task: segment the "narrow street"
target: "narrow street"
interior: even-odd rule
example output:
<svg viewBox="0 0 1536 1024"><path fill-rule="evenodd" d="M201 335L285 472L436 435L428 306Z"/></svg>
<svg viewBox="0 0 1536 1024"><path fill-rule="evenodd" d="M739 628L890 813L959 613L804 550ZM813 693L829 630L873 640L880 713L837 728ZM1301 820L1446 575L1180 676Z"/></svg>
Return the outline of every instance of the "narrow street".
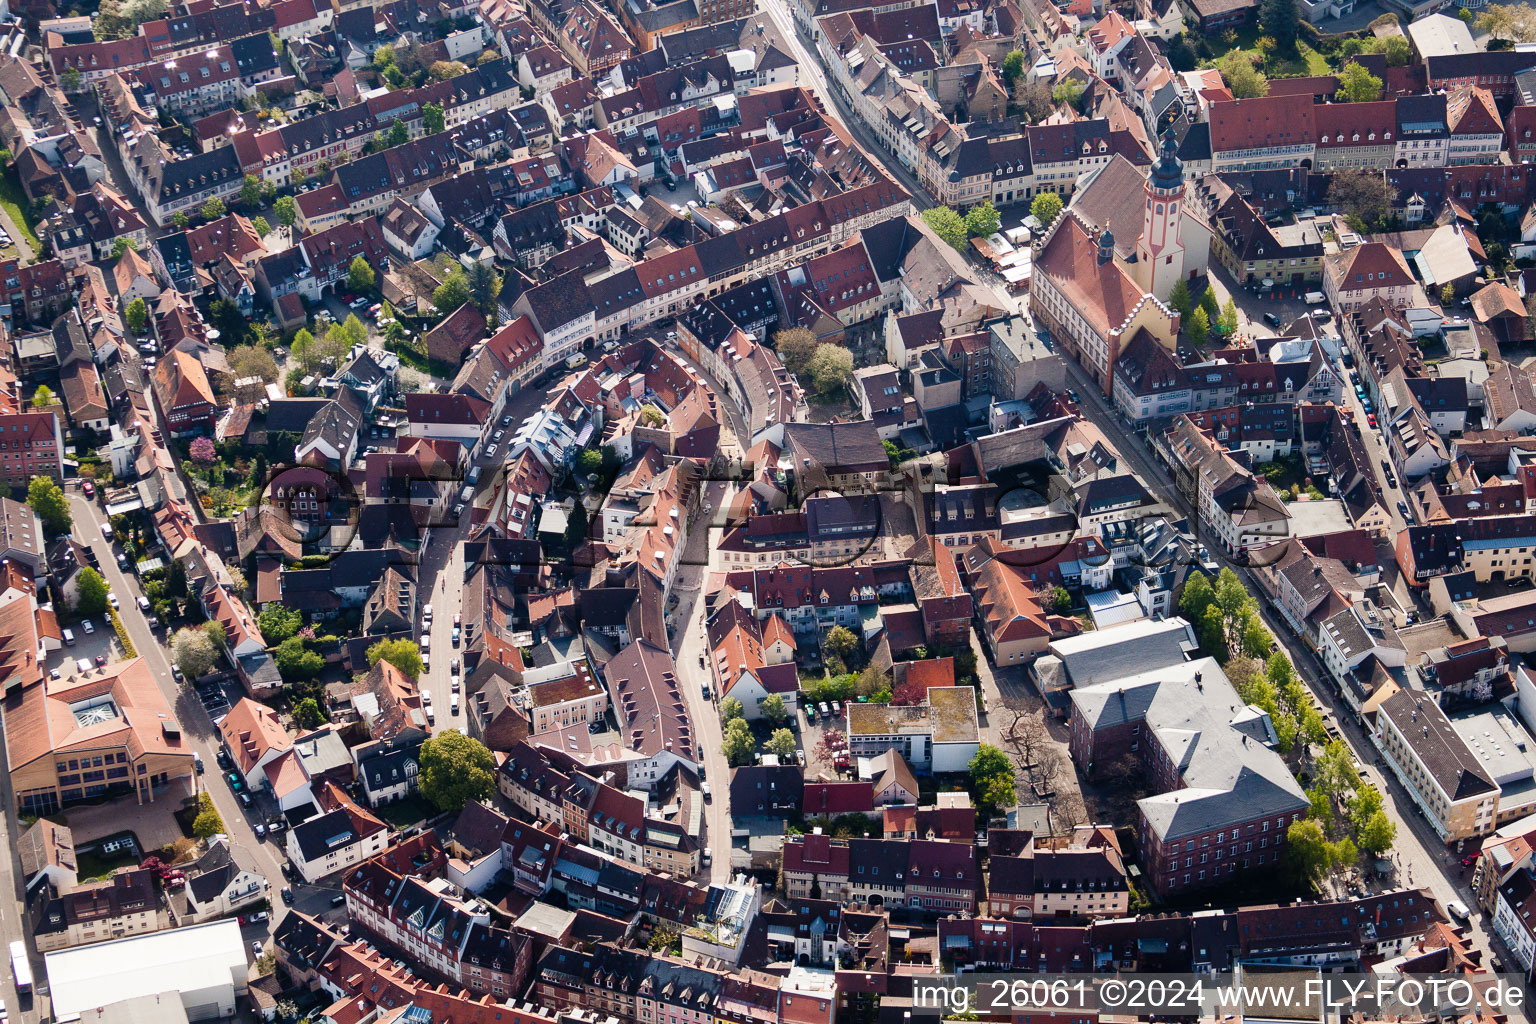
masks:
<svg viewBox="0 0 1536 1024"><path fill-rule="evenodd" d="M913 174L905 169L897 158L887 152L828 80L816 48L801 36L783 0L762 0L759 9L768 14L791 49L791 54L797 62L802 85L808 85L812 91L849 129L863 148L883 165L887 171L911 194L914 206L922 211L935 205Z"/></svg>
<svg viewBox="0 0 1536 1024"><path fill-rule="evenodd" d="M723 752L723 736L711 674L707 667L708 644L705 634L706 596L703 589L714 557L714 530L706 526L703 512L690 530L688 544L672 590L680 600L669 619L677 625L672 636L673 653L687 709L710 792L705 805L705 831L700 840L711 853L712 865L704 871L711 882L722 883L729 879L731 858L730 768ZM726 481L710 481L705 485L704 499L719 510L727 503L731 487ZM703 686L711 686L711 700L704 697Z"/></svg>

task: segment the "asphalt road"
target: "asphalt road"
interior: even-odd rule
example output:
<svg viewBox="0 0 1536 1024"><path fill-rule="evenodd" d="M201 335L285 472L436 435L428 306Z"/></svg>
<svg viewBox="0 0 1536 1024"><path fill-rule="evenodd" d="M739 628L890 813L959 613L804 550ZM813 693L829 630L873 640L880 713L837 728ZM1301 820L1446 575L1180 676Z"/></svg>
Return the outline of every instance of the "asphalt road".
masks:
<svg viewBox="0 0 1536 1024"><path fill-rule="evenodd" d="M253 821L224 781L216 763L221 740L205 708L191 691L183 689L170 673L168 637L154 631L136 604L142 592L135 581L119 568L116 561L117 548L104 539L99 526L107 518L100 506L71 488L70 495L75 537L87 543L96 552L100 571L120 603L119 614L139 656L144 658L181 725L184 735L203 759L207 772L198 778L223 819L235 860L243 867L263 875L270 884L273 918L264 926L246 928L246 938L266 940L286 909L277 897L283 882L281 868L285 859L273 843L257 839L252 827ZM167 804L165 814L171 814L177 807Z"/></svg>

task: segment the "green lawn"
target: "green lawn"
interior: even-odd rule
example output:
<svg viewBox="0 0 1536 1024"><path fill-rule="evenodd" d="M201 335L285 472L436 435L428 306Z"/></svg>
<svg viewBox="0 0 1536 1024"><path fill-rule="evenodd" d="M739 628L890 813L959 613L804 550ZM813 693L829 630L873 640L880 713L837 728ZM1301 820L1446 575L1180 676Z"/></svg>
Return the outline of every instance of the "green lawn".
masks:
<svg viewBox="0 0 1536 1024"><path fill-rule="evenodd" d="M82 882L110 877L115 870L122 867L136 867L140 862L138 856L132 853L125 855L120 854L104 858L96 850L76 853L78 879Z"/></svg>
<svg viewBox="0 0 1536 1024"><path fill-rule="evenodd" d="M0 203L17 229L23 232L35 251L40 249L41 245L32 228L31 222L23 212L30 204L23 191L15 171L13 166L0 175Z"/></svg>
<svg viewBox="0 0 1536 1024"><path fill-rule="evenodd" d="M1262 60L1261 69L1268 78L1277 78L1332 75L1334 71L1325 57L1302 40L1297 40L1297 53L1293 56L1272 55L1265 60L1257 45L1261 33L1257 25L1249 23L1236 30L1235 48L1250 52ZM1213 56L1220 56L1226 52L1227 48L1219 36L1209 41Z"/></svg>

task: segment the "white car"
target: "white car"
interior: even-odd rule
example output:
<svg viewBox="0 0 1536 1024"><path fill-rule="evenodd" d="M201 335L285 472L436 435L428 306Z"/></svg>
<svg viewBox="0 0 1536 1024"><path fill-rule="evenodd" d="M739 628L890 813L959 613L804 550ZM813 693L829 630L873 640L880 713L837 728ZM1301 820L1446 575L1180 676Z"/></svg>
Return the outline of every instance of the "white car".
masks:
<svg viewBox="0 0 1536 1024"><path fill-rule="evenodd" d="M83 631L87 634L91 634L95 631L92 622L88 619L82 619L81 624Z"/></svg>
<svg viewBox="0 0 1536 1024"><path fill-rule="evenodd" d="M495 456L499 446L496 444L491 444L485 453L485 457L490 458Z"/></svg>
<svg viewBox="0 0 1536 1024"><path fill-rule="evenodd" d="M429 603L423 607L422 616L424 620L430 620L433 614L431 605Z"/></svg>
<svg viewBox="0 0 1536 1024"><path fill-rule="evenodd" d="M118 600L113 592L109 591L107 596L107 600L110 606L115 609L120 607Z"/></svg>
<svg viewBox="0 0 1536 1024"><path fill-rule="evenodd" d="M140 595L137 599L137 604L141 611L148 612L151 608L151 603L146 596Z"/></svg>
<svg viewBox="0 0 1536 1024"><path fill-rule="evenodd" d="M423 631L419 646L422 652L425 653L430 650L431 642L431 633Z"/></svg>

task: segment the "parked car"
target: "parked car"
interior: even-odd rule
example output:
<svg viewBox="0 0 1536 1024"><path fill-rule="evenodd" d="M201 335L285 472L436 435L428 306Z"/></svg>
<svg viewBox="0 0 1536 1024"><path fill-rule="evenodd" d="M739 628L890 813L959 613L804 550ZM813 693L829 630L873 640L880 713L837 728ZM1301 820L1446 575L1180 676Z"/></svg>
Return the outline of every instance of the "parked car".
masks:
<svg viewBox="0 0 1536 1024"><path fill-rule="evenodd" d="M264 825L260 823L256 823L253 827L253 831L258 839L264 839L266 835L266 829Z"/></svg>
<svg viewBox="0 0 1536 1024"><path fill-rule="evenodd" d="M1275 313L1271 311L1264 313L1262 318L1265 323L1274 328L1278 329L1281 325L1281 318Z"/></svg>
<svg viewBox="0 0 1536 1024"><path fill-rule="evenodd" d="M253 803L251 796L248 792L239 792L237 795L243 807L249 809Z"/></svg>
<svg viewBox="0 0 1536 1024"><path fill-rule="evenodd" d="M151 610L151 603L146 596L141 595L137 597L136 602L141 611L148 612Z"/></svg>
<svg viewBox="0 0 1536 1024"><path fill-rule="evenodd" d="M284 886L280 891L281 898L284 904L290 906L294 905L294 895L290 887Z"/></svg>
<svg viewBox="0 0 1536 1024"><path fill-rule="evenodd" d="M456 657L452 660L450 667L450 672L451 676L455 677L459 676L460 670L460 659Z"/></svg>
<svg viewBox="0 0 1536 1024"><path fill-rule="evenodd" d="M99 526L104 537L109 543L114 540L114 532L109 522L104 522Z"/></svg>
<svg viewBox="0 0 1536 1024"><path fill-rule="evenodd" d="M81 619L81 627L85 634L93 634L95 630L93 624L89 618Z"/></svg>
<svg viewBox="0 0 1536 1024"><path fill-rule="evenodd" d="M109 591L107 596L107 600L110 606L115 609L120 607L118 600L113 592Z"/></svg>
<svg viewBox="0 0 1536 1024"><path fill-rule="evenodd" d="M82 483L82 490L86 497L90 498L94 497L95 490L93 483L89 480L84 480Z"/></svg>
<svg viewBox="0 0 1536 1024"><path fill-rule="evenodd" d="M244 783L237 772L230 771L226 773L226 778L232 788L237 792L244 788Z"/></svg>
<svg viewBox="0 0 1536 1024"><path fill-rule="evenodd" d="M253 940L251 944L253 956L259 960L264 955L263 942L260 940Z"/></svg>

